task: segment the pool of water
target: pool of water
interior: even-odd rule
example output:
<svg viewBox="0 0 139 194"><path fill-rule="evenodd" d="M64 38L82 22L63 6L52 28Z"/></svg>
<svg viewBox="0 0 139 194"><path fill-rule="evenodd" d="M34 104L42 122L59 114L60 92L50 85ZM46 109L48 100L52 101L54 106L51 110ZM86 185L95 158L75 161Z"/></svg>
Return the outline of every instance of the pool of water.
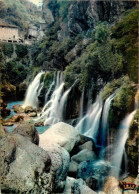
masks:
<svg viewBox="0 0 139 194"><path fill-rule="evenodd" d="M45 132L50 126L39 126L35 128L38 130L39 134L41 134Z"/></svg>
<svg viewBox="0 0 139 194"><path fill-rule="evenodd" d="M23 103L23 101L15 101L11 102L7 104L7 108L11 110L11 111L10 115L5 118L7 119L16 114L17 114L19 113L15 113L13 107L15 105L22 105ZM39 134L45 133L44 132L51 126L36 126L38 127L34 127L38 130ZM7 130L8 133L12 132L14 128L16 128L18 124L14 124L13 126L7 126L3 127Z"/></svg>
<svg viewBox="0 0 139 194"><path fill-rule="evenodd" d="M7 119L16 114L18 113L15 113L12 107L15 105L22 105L23 103L23 101L13 101L15 102L11 102L7 104L7 108L11 110L11 111L10 115L5 118Z"/></svg>

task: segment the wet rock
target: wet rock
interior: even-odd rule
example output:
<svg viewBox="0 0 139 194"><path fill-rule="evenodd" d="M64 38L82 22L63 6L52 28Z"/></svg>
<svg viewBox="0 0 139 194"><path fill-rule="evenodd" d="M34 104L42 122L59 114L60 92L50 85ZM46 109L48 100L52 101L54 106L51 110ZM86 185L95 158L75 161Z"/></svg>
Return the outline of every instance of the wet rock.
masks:
<svg viewBox="0 0 139 194"><path fill-rule="evenodd" d="M82 179L76 179L68 177L67 178L65 188L63 194L67 194L71 193L78 194L96 194L96 192L90 189Z"/></svg>
<svg viewBox="0 0 139 194"><path fill-rule="evenodd" d="M26 108L25 106L24 112L27 113L36 112L36 109L32 108L34 107L28 106Z"/></svg>
<svg viewBox="0 0 139 194"><path fill-rule="evenodd" d="M23 136L17 134L15 135L8 135L7 137L3 137L0 142L0 167L1 183L1 187L2 193L39 193L43 192L47 193L47 188L49 189L48 185L46 184L48 183L50 184L49 178L50 174L51 160L47 152L42 149L29 141L28 139L23 137Z"/></svg>
<svg viewBox="0 0 139 194"><path fill-rule="evenodd" d="M85 149L81 151L77 154L71 157L71 161L72 160L78 163L78 164L84 161L91 160L95 160L96 158L96 157L95 153L86 149Z"/></svg>
<svg viewBox="0 0 139 194"><path fill-rule="evenodd" d="M86 149L90 151L93 151L93 147L94 145L92 141L87 141L87 142L79 146L78 147L78 151L82 151L82 150Z"/></svg>
<svg viewBox="0 0 139 194"><path fill-rule="evenodd" d="M56 124L51 126L49 129L42 134L39 135L40 139L40 148L41 146L44 150L47 145L59 145L64 148L69 152L73 149L74 146L78 143L80 139L79 132L73 127L72 126L62 122L60 122Z"/></svg>
<svg viewBox="0 0 139 194"><path fill-rule="evenodd" d="M96 158L96 156L94 152L86 149L85 149L81 151L75 155L74 154L71 158L71 160L69 168L69 175L75 177L76 177L79 164L84 161L91 160L95 160Z"/></svg>
<svg viewBox="0 0 139 194"><path fill-rule="evenodd" d="M86 179L87 178L93 176L99 177L102 176L106 176L108 173L111 167L109 162L99 161L85 161L81 163L80 164L78 170L77 177L80 178Z"/></svg>
<svg viewBox="0 0 139 194"><path fill-rule="evenodd" d="M15 115L10 118L4 121L7 122L13 122L11 123L19 122L24 120L24 115Z"/></svg>
<svg viewBox="0 0 139 194"><path fill-rule="evenodd" d="M13 106L14 112L19 113L24 113L24 107L23 109L21 105L15 105Z"/></svg>
<svg viewBox="0 0 139 194"><path fill-rule="evenodd" d="M33 113L29 113L28 116L31 117L36 117L37 115L37 113L35 112L31 112Z"/></svg>
<svg viewBox="0 0 139 194"><path fill-rule="evenodd" d="M12 132L12 134L19 134L27 138L33 143L37 145L39 144L39 137L38 132L34 125L35 124L27 123L29 122L25 122L23 123L18 125Z"/></svg>
<svg viewBox="0 0 139 194"><path fill-rule="evenodd" d="M108 177L104 185L103 191L106 193L112 194L116 193L117 194L122 194L122 191L119 186L119 182L116 178L111 176L112 177Z"/></svg>
<svg viewBox="0 0 139 194"><path fill-rule="evenodd" d="M44 123L40 121L40 122L35 123L35 126L44 126Z"/></svg>
<svg viewBox="0 0 139 194"><path fill-rule="evenodd" d="M15 125L11 122L3 122L3 124L1 125L6 126L11 126Z"/></svg>

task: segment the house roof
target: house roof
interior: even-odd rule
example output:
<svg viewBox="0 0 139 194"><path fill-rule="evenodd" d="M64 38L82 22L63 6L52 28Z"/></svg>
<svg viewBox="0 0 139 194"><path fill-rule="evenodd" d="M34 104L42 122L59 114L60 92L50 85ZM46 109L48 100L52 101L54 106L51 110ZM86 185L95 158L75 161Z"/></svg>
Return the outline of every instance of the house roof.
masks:
<svg viewBox="0 0 139 194"><path fill-rule="evenodd" d="M0 21L0 27L4 27L15 28L19 28L16 26L11 24L7 24L2 21Z"/></svg>

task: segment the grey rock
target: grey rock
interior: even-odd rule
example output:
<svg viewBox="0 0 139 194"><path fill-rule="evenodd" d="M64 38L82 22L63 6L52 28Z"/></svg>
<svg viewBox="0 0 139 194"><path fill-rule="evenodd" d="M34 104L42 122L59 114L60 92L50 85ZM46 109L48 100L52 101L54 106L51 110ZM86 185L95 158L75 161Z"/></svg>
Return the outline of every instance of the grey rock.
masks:
<svg viewBox="0 0 139 194"><path fill-rule="evenodd" d="M43 149L47 148L48 145L59 145L64 148L69 152L71 152L71 151L78 142L79 142L80 138L78 130L73 127L72 126L62 122L60 122L56 124L51 126L49 129L42 134L39 135L40 139L40 147L44 148Z"/></svg>
<svg viewBox="0 0 139 194"><path fill-rule="evenodd" d="M49 175L51 164L51 160L47 152L40 148L36 145L32 143L27 139L20 135L16 134L17 135L9 135L5 137L2 138L0 142L0 167L1 185L2 193L30 193L40 193L45 190L49 190L49 186L45 183L48 182L50 186Z"/></svg>
<svg viewBox="0 0 139 194"><path fill-rule="evenodd" d="M90 189L82 179L76 179L68 177L67 178L65 188L63 194L72 194L70 193L79 194L96 194L96 192Z"/></svg>
<svg viewBox="0 0 139 194"><path fill-rule="evenodd" d="M71 157L71 160L76 161L74 162L80 163L84 161L91 160L95 160L96 158L96 157L95 153L89 150L85 149L81 151L77 154Z"/></svg>
<svg viewBox="0 0 139 194"><path fill-rule="evenodd" d="M38 132L34 125L35 124L32 124L28 122L24 122L24 123L18 125L12 132L12 134L19 134L29 139L31 142L36 144L37 146L39 143L39 137Z"/></svg>
<svg viewBox="0 0 139 194"><path fill-rule="evenodd" d="M67 174L69 167L69 159L70 161L69 153L63 148L57 145L47 145L45 148L45 149L50 156L52 163L50 170L50 174L51 186L52 184L51 190L55 193L62 192L65 186Z"/></svg>
<svg viewBox="0 0 139 194"><path fill-rule="evenodd" d="M78 151L80 151L86 149L90 151L93 151L93 145L94 145L92 141L89 141L79 146L78 147Z"/></svg>

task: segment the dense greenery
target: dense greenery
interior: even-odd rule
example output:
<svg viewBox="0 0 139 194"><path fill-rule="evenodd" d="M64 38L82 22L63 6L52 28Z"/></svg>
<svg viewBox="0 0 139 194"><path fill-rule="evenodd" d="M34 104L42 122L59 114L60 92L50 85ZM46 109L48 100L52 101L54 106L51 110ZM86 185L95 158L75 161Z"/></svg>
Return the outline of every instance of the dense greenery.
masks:
<svg viewBox="0 0 139 194"><path fill-rule="evenodd" d="M110 128L111 127L118 127L119 124L122 118L124 118L126 113L132 112L132 111L134 108L134 103L135 103L133 99L134 99L135 93L136 93L135 86L134 82L130 80L128 76L125 76L119 79L115 80L114 80L106 85L103 90L102 92L102 96L103 100L105 100L114 92L116 92L116 95L113 101L110 112L109 117Z"/></svg>
<svg viewBox="0 0 139 194"><path fill-rule="evenodd" d="M14 45L10 43L0 43L0 68L2 83L6 82L10 82L12 84L16 85L22 82L27 76L27 72L29 69L28 64L27 66L28 51L26 46L22 45L14 44ZM15 48L15 55L14 52L14 46ZM13 55L14 53L14 57Z"/></svg>

